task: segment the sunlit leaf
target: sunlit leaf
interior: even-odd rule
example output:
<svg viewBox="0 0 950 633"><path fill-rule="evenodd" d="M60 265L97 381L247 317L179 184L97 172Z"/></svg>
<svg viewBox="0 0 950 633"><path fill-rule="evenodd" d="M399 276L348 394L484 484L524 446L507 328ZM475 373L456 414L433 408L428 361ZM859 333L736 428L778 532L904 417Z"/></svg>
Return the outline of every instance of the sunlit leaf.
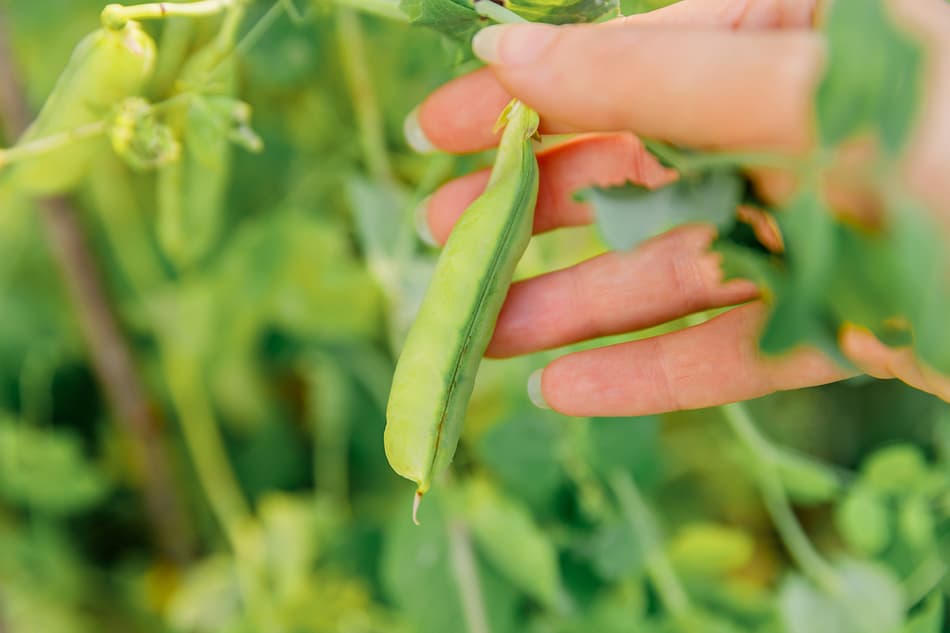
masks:
<svg viewBox="0 0 950 633"><path fill-rule="evenodd" d="M781 617L787 633L839 633L846 630L852 633L892 633L898 630L903 622L903 598L900 587L895 578L884 568L858 561L845 561L836 566L841 585L839 591L833 595L825 593L797 574L793 574L783 582L779 596Z"/></svg>
<svg viewBox="0 0 950 633"><path fill-rule="evenodd" d="M818 123L822 141L831 147L861 132L870 132L878 134L885 149L892 154L899 151L909 132L921 100L923 60L919 46L897 28L885 9L886 4L881 0L839 0L832 4L825 28L829 43L829 60L817 97Z"/></svg>
<svg viewBox="0 0 950 633"><path fill-rule="evenodd" d="M578 199L588 202L594 207L597 224L606 243L615 250L628 250L665 230L686 222L707 222L724 229L734 222L736 209L742 193L742 181L734 170L720 170L682 177L672 184L653 190L630 183L619 187L586 189L577 194Z"/></svg>

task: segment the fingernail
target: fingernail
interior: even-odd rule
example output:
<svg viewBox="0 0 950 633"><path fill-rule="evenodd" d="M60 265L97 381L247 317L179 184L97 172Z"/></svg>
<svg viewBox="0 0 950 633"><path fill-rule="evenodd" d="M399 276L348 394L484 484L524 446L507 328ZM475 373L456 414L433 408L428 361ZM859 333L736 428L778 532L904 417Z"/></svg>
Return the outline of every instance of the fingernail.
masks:
<svg viewBox="0 0 950 633"><path fill-rule="evenodd" d="M529 398L534 405L541 409L550 409L544 398L542 390L542 385L543 369L538 369L531 374L528 380L527 386L527 390Z"/></svg>
<svg viewBox="0 0 950 633"><path fill-rule="evenodd" d="M432 233L429 223L428 214L428 206L432 196L428 196L419 203L414 212L415 226L417 235L422 242L429 246L438 247L439 245Z"/></svg>
<svg viewBox="0 0 950 633"><path fill-rule="evenodd" d="M490 64L504 64L508 65L527 64L538 60L551 43L557 34L557 27L537 24L517 25L492 25L478 32L473 39L472 46L474 53L483 61Z"/></svg>
<svg viewBox="0 0 950 633"><path fill-rule="evenodd" d="M418 153L423 154L431 153L437 150L436 146L429 140L422 128L419 119L419 108L417 105L407 116L404 122L403 130L406 141L411 148Z"/></svg>

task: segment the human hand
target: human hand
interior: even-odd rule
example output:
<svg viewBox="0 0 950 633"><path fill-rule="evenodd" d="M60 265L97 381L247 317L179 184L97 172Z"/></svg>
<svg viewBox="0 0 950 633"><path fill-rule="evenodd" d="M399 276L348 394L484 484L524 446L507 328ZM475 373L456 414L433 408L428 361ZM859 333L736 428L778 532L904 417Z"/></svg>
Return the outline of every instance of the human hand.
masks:
<svg viewBox="0 0 950 633"><path fill-rule="evenodd" d="M464 152L488 148L497 140L491 130L498 111L514 95L542 114L542 132L601 133L579 138L540 156L541 186L536 214L536 231L591 223L591 209L571 198L573 191L592 185L618 185L628 180L652 187L676 177L656 163L629 131L691 147L802 153L814 142L812 96L821 76L825 51L822 36L811 30L817 2L687 0L665 9L598 25L559 27L536 25L493 27L479 34L473 48L491 65L446 85L426 100L408 126L410 139L447 151ZM514 285L499 319L488 355L509 356L652 326L699 311L749 302L700 325L663 336L563 356L534 378L533 392L555 410L574 415L633 415L717 405L782 390L827 383L850 375L816 350L801 349L780 358L765 358L755 343L767 312L749 281L722 282L716 256L707 252L713 229L694 225L679 228L627 253L610 253L578 265ZM950 231L950 180L942 176L950 167L950 115L950 29L950 9L940 0L892 1L897 19L926 44L931 55L925 105L902 166L907 187L930 205ZM842 351L863 371L880 378L897 378L950 400L950 380L923 366L907 350L887 348L868 333L851 327L841 334ZM425 220L434 240L442 243L461 213L483 188L488 173L476 173L447 184L428 201ZM874 205L873 191L854 186L847 175L868 153L859 147L839 166L844 175L829 182L829 193L841 206L862 214ZM772 171L750 174L764 198L777 200L794 187L789 175Z"/></svg>

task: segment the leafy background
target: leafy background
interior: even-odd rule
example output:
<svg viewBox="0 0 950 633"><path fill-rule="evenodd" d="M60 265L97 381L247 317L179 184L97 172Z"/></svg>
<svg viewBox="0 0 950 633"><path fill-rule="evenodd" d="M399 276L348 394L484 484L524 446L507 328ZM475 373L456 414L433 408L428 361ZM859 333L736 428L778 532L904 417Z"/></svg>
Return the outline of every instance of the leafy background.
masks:
<svg viewBox="0 0 950 633"><path fill-rule="evenodd" d="M942 630L950 549L950 412L947 405L897 383L866 379L763 398L741 407L673 414L657 418L569 419L531 407L522 388L527 375L554 355L484 362L452 474L425 503L418 528L408 520L413 486L390 472L381 448L385 401L398 343L426 284L436 254L415 241L412 207L442 181L488 163L490 156L418 156L402 140L402 119L429 91L470 66L460 48L431 31L325 2L313 2L300 18L254 2L243 35L257 22L269 28L237 57L238 95L252 106L263 153L231 149L224 199L206 211L220 227L199 263L184 268L162 247L158 175L134 171L103 146L87 179L71 196L134 354L154 428L133 429L109 408L44 231L41 204L0 182L0 631L56 633L95 631L190 632L558 632L697 631L935 633ZM98 27L99 0L0 1L29 105L38 110L81 35ZM595 229L569 229L535 239L518 272L522 278L579 261L606 250ZM218 28L214 18L195 22L177 60L172 57L176 22L148 25L166 59L147 96L166 97L181 63ZM394 7L369 3L367 13L398 15ZM148 468L148 453L168 467L164 475ZM654 8L652 2L628 2L625 13ZM634 236L657 228L627 221Z"/></svg>

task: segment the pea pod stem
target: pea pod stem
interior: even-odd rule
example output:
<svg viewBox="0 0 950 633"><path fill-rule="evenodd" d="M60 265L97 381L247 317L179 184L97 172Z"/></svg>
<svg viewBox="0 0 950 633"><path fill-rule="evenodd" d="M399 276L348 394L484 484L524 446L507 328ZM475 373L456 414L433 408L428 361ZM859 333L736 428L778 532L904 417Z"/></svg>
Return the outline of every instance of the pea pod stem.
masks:
<svg viewBox="0 0 950 633"><path fill-rule="evenodd" d="M109 120L99 120L73 129L20 143L7 149L0 149L0 171L18 162L42 156L76 143L93 139L103 135L109 130ZM151 105L151 111L156 114L166 111L177 102L191 98L192 93L183 93L174 96L162 102Z"/></svg>
<svg viewBox="0 0 950 633"><path fill-rule="evenodd" d="M103 135L108 129L106 121L97 121L92 123L70 130L19 144L8 149L0 149L0 169L29 158L33 158L62 148L77 142L94 138Z"/></svg>
<svg viewBox="0 0 950 633"><path fill-rule="evenodd" d="M467 633L491 633L481 588L477 562L470 532L466 524L458 519L452 519L447 522L447 527L452 570L461 598Z"/></svg>
<svg viewBox="0 0 950 633"><path fill-rule="evenodd" d="M766 507L790 555L803 572L825 591L832 594L837 591L841 584L838 575L832 566L818 553L795 516L786 491L779 477L774 461L775 452L770 442L760 433L743 403L734 403L718 407L726 421L754 459L757 481Z"/></svg>
<svg viewBox="0 0 950 633"><path fill-rule="evenodd" d="M801 571L826 592L833 595L841 586L840 578L832 565L821 556L809 539L794 513L786 490L777 470L778 452L770 441L759 430L746 405L740 402L721 406L717 408L753 459L756 483L760 489L765 507L773 522L786 549ZM694 315L683 320L687 326L697 326L705 321L704 315Z"/></svg>
<svg viewBox="0 0 950 633"><path fill-rule="evenodd" d="M340 65L354 111L362 153L367 169L374 180L390 186L394 183L392 168L386 144L384 122L370 72L369 57L366 47L364 32L359 15L349 8L339 7L336 14L336 31L340 54Z"/></svg>
<svg viewBox="0 0 950 633"><path fill-rule="evenodd" d="M664 550L656 522L631 475L619 470L610 475L609 484L616 498L625 519L644 549L646 558L646 571L664 606L673 618L684 619L688 616L692 608L685 590Z"/></svg>
<svg viewBox="0 0 950 633"><path fill-rule="evenodd" d="M527 23L528 21L517 14L501 5L496 3L491 0L476 0L475 5L476 12L480 15L488 18L499 24L510 24Z"/></svg>
<svg viewBox="0 0 950 633"><path fill-rule="evenodd" d="M399 3L393 0L335 0L335 4L340 7L344 7L392 20L405 23L409 23L409 17L399 7Z"/></svg>
<svg viewBox="0 0 950 633"><path fill-rule="evenodd" d="M103 26L112 29L122 29L128 21L137 20L160 19L168 17L201 17L215 15L238 4L243 4L247 0L201 0L197 2L185 3L161 2L127 6L119 4L109 4L103 10L100 18Z"/></svg>

